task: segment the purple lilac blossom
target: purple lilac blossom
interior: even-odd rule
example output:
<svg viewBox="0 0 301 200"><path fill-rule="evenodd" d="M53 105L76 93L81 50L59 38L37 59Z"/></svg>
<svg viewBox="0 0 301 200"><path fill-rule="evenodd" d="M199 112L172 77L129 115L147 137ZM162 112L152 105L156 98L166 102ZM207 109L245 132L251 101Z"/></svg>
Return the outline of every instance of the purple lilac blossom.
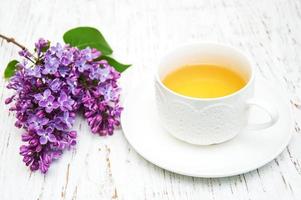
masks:
<svg viewBox="0 0 301 200"><path fill-rule="evenodd" d="M49 41L41 38L35 44L36 57L32 55L26 50L21 51L19 54L25 58L18 65L18 70L8 83L7 88L15 90L15 94L5 100L5 104L11 104L10 111L15 111L17 119L15 125L19 128L23 128L22 140L24 143L20 148L20 153L23 157L24 162L32 171L39 170L43 173L47 172L52 162L60 157L65 149L71 149L76 143L77 132L72 129L75 119L75 117L79 110L83 110L86 119L91 129L92 133L104 136L113 134L114 129L120 125L120 116L122 109L119 102L120 90L117 82L121 74L110 66L106 60L94 61L101 56L101 52L95 49L87 48L82 50L66 45L64 46L58 43L56 46L50 46ZM26 61L29 59L34 60L34 58L39 59L35 65Z"/></svg>
<svg viewBox="0 0 301 200"><path fill-rule="evenodd" d="M50 142L55 142L56 140L55 136L52 134L54 130L54 128L50 126L45 129L39 129L38 128L37 133L40 137L39 142L40 140L40 144L44 145L45 144L49 141Z"/></svg>
<svg viewBox="0 0 301 200"><path fill-rule="evenodd" d="M37 53L39 57L40 55L42 52L42 51L46 49L49 44L49 41L46 40L42 38L40 38L35 44L35 50Z"/></svg>
<svg viewBox="0 0 301 200"><path fill-rule="evenodd" d="M59 78L54 78L56 79L51 80L49 84L50 89L54 92L58 92L60 89L62 85L62 83Z"/></svg>
<svg viewBox="0 0 301 200"><path fill-rule="evenodd" d="M74 100L63 91L60 94L59 98L58 96L58 102L61 110L64 111L68 111L73 109L72 107L74 103Z"/></svg>

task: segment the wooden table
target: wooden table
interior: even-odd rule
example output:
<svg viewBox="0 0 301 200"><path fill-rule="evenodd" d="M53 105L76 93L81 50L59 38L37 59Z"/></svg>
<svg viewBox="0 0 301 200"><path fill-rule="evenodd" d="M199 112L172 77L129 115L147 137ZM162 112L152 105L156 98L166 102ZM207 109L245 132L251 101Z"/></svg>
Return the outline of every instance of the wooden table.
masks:
<svg viewBox="0 0 301 200"><path fill-rule="evenodd" d="M205 40L222 42L240 48L252 57L258 73L267 80L275 81L286 90L282 95L290 100L295 122L293 137L289 145L282 154L265 166L249 173L228 178L206 179L183 176L166 171L146 161L134 151L125 139L121 131L116 131L113 137L102 138L92 134L84 120L78 119L75 127L79 132L77 148L63 154L62 158L51 166L49 173L45 176L38 172L32 173L23 165L19 151L21 130L14 127L14 115L8 112L8 107L4 105L4 101L12 92L5 88L6 82L1 75L0 82L0 125L1 129L0 140L0 200L65 199L125 199L129 200L138 199L178 199L182 200L201 199L301 199L301 27L301 0L251 0L247 1L231 0L179 0L175 1L153 0L148 1L130 0L63 0L42 0L38 1L18 0L0 0L0 33L15 37L28 47L32 47L37 38L42 37L61 42L63 33L70 28L82 25L94 26L101 30L115 51L114 56L126 63L131 63L145 74L153 70L157 58L168 49L184 42ZM18 49L12 45L0 40L0 58L1 74L9 60L16 57Z"/></svg>

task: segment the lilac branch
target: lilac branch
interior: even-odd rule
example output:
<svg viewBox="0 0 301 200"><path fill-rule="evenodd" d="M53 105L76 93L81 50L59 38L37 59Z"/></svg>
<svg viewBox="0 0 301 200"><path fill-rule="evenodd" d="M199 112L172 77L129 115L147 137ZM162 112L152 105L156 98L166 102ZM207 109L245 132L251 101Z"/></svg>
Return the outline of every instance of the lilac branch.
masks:
<svg viewBox="0 0 301 200"><path fill-rule="evenodd" d="M14 38L5 36L6 35L2 35L0 32L0 38L4 39L5 40L9 43L12 43L17 46L23 50L28 51L33 57L33 58L37 60L37 58L33 56L33 54L29 52L27 48L21 44L17 42ZM31 61L31 62L35 64L35 63L31 58L27 57L26 57L27 59Z"/></svg>
<svg viewBox="0 0 301 200"><path fill-rule="evenodd" d="M8 43L12 43L19 47L23 50L27 50L27 48L16 41L15 40L14 38L5 36L6 35L2 35L0 32L0 38L2 38L8 42Z"/></svg>

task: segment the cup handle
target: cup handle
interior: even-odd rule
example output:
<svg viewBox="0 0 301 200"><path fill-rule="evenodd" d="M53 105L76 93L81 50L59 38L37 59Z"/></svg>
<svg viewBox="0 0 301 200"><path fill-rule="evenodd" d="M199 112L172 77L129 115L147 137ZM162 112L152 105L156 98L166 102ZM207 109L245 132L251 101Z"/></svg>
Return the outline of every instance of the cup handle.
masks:
<svg viewBox="0 0 301 200"><path fill-rule="evenodd" d="M275 106L260 99L256 99L254 98L252 99L251 99L246 102L247 104L247 109L248 109L253 106L255 106L266 112L270 117L270 120L266 122L260 123L252 123L248 124L246 128L250 130L259 130L271 127L272 126L278 121L279 117L277 109L276 110Z"/></svg>

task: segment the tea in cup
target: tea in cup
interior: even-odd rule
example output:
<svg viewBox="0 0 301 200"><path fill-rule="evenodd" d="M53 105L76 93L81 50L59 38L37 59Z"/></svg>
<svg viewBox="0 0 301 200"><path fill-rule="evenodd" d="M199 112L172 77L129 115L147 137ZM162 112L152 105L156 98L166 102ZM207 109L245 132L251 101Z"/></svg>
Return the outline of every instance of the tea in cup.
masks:
<svg viewBox="0 0 301 200"><path fill-rule="evenodd" d="M269 128L278 120L278 113L276 108L269 102L264 101L263 99L253 98L255 75L253 67L249 59L241 52L235 48L220 44L210 43L196 43L182 46L168 53L161 61L158 67L155 84L156 90L156 101L158 110L158 114L163 126L170 134L179 139L189 143L201 145L207 145L220 143L229 140L247 128L254 130ZM248 124L249 108L255 106L260 108L270 116L270 121L258 124Z"/></svg>

